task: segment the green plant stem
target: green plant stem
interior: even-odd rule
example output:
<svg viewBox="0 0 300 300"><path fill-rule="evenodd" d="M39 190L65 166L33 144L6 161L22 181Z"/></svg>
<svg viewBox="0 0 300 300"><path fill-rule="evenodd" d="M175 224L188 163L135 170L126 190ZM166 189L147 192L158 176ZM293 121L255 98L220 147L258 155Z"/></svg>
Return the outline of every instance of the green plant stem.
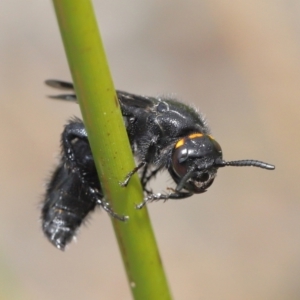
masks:
<svg viewBox="0 0 300 300"><path fill-rule="evenodd" d="M117 213L128 215L130 220L123 222L112 219L121 252L134 299L149 299L154 300L171 299L156 243L146 209L136 210L135 205L143 200L143 193L137 175L133 176L127 188L121 188L119 182L123 180L128 172L134 168L134 162L123 121L117 97L114 88L104 50L98 30L96 21L91 2L87 0L53 0L58 21L74 83L76 92L80 105L96 165L106 199Z"/></svg>

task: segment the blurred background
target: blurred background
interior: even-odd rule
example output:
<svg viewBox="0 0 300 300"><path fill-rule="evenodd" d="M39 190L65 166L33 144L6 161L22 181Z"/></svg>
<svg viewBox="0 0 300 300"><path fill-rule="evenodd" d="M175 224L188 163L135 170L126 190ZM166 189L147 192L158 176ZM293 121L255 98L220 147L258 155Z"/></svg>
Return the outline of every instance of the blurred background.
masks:
<svg viewBox="0 0 300 300"><path fill-rule="evenodd" d="M295 0L276 1L238 0L228 2L219 0L153 1L94 0L94 4L116 87L136 94L151 95L175 93L179 99L195 105L207 116L213 135L221 145L226 160L247 159L258 159L277 165L273 172L251 168L226 168L219 171L217 179L207 193L181 201L154 203L148 206L164 264L174 299L273 299L300 299L300 171L299 167L300 83L300 2ZM40 228L40 208L46 181L57 162L60 135L67 119L80 113L77 105L50 100L45 97L56 92L42 84L46 78L71 79L51 1L7 1L1 3L0 32L0 133L1 137L0 158L0 299L90 299L132 299L109 217L104 211L97 210L87 225L80 231L77 243L72 243L65 253L54 248L44 237ZM167 174L162 174L153 189L160 191L172 183Z"/></svg>

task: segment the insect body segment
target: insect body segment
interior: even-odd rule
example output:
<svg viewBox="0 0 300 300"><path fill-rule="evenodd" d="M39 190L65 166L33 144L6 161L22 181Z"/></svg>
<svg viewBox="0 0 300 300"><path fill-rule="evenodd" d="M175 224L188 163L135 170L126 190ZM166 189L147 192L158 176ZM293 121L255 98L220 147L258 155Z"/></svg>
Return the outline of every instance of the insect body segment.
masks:
<svg viewBox="0 0 300 300"><path fill-rule="evenodd" d="M199 112L187 105L170 98L160 98L140 96L121 91L117 91L118 98L132 150L139 163L137 167L129 172L125 179L121 184L124 188L130 182L130 178L137 172L141 171L141 181L145 194L145 199L136 208L142 208L147 202L171 199L181 199L189 197L196 193L204 193L215 179L218 168L228 166L253 166L273 170L275 166L255 160L247 160L227 162L223 160L222 150L217 141L210 135L210 131L205 120ZM62 151L60 163L52 176L48 185L42 210L42 225L45 235L57 248L62 249L72 240L81 224L96 206L100 206L112 216L124 221L127 217L116 214L105 201L101 186L97 174L86 131L82 121L76 118L71 120L66 126L62 135ZM168 193L152 193L147 188L147 184L161 170L167 170L176 184L175 188L167 188ZM65 90L73 90L73 84L55 80L47 80L46 85ZM51 96L51 98L76 102L76 97L74 93Z"/></svg>
<svg viewBox="0 0 300 300"><path fill-rule="evenodd" d="M112 211L104 200L102 190L97 175L96 169L89 144L87 138L87 134L82 121L76 118L71 121L66 127L62 135L62 149L61 162L53 174L47 189L44 203L42 209L42 227L45 234L52 243L59 249L64 250L65 246L72 240L83 221L91 211L93 211L98 204L112 216L121 220L125 220L125 216L119 216Z"/></svg>

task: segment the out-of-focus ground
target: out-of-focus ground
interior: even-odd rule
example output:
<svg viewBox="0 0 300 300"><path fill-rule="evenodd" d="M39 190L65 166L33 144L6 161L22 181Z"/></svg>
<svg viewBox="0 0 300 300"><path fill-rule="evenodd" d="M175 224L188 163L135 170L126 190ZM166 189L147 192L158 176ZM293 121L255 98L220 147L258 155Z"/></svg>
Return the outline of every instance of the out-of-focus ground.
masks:
<svg viewBox="0 0 300 300"><path fill-rule="evenodd" d="M300 141L300 2L295 0L285 1L217 1L112 1L104 0L94 2L116 88L145 95L176 93L180 99L193 104L206 114L214 136L222 146L225 160L252 158L274 163L277 169L273 172L251 168L226 168L219 171L217 179L208 192L182 201L152 204L148 206L174 299L256 299L267 300L300 299L300 172L299 163ZM0 31L0 238L0 290L13 290L17 299L90 299L131 299L130 293L109 217L99 209L80 232L78 240L64 253L57 250L43 237L39 222L39 203L42 198L45 180L53 169L59 149L59 138L63 125L70 116L80 115L77 105L48 100L45 96L56 92L44 86L43 81L48 78L71 79L68 69L51 1L6 1L1 4ZM168 175L162 176L154 188L159 191L172 184Z"/></svg>

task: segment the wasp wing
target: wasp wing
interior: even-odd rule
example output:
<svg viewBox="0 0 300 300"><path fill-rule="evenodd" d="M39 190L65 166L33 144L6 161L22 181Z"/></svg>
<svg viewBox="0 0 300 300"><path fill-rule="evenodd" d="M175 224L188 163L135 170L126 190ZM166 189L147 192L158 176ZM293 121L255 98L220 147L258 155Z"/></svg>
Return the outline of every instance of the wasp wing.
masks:
<svg viewBox="0 0 300 300"><path fill-rule="evenodd" d="M154 105L156 105L158 101L156 98L152 97L141 96L139 95L129 93L122 91L117 90L117 95L120 103L122 107L122 109L126 108L126 110L130 109L131 108L136 108L140 109L147 110L151 109Z"/></svg>
<svg viewBox="0 0 300 300"><path fill-rule="evenodd" d="M45 84L51 87L63 90L73 90L74 92L74 87L72 83L62 81L54 80L47 80L46 79ZM61 94L59 95L50 95L49 98L54 99L64 100L73 102L77 102L77 99L75 94Z"/></svg>
<svg viewBox="0 0 300 300"><path fill-rule="evenodd" d="M157 102L157 99L152 97L141 96L117 90L116 92L122 108L127 107L138 108L147 110L154 106ZM62 90L73 90L74 92L74 86L72 83L63 81L55 80L50 79L45 81L45 84L51 87L56 88ZM77 102L77 99L76 94L58 94L60 95L49 96L50 98L55 99L64 100L73 102Z"/></svg>
<svg viewBox="0 0 300 300"><path fill-rule="evenodd" d="M63 90L74 90L74 85L72 83L63 81L49 79L45 81L45 84L51 87Z"/></svg>

